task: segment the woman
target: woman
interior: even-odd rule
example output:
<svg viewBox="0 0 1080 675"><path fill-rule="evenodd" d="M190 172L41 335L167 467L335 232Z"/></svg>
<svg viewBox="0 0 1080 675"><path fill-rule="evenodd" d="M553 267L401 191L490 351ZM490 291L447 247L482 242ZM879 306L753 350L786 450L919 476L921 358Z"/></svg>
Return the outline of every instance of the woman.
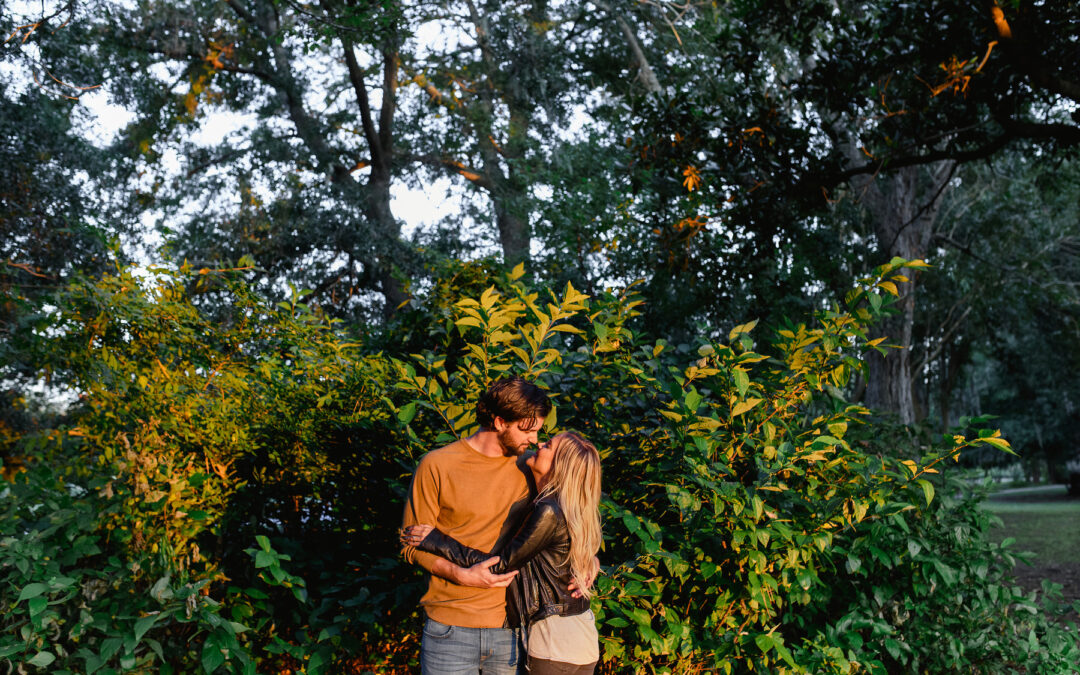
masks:
<svg viewBox="0 0 1080 675"><path fill-rule="evenodd" d="M525 461L536 479L538 494L526 522L507 545L489 553L466 547L429 525L419 525L408 528L401 538L404 543L441 556L460 566L467 567L496 555L501 559L490 571L497 573L521 569L507 593L507 617L509 625L522 627L531 675L587 675L593 673L599 657L598 635L589 605L589 582L594 575L595 557L601 542L599 511L601 476L600 459L596 448L578 433L565 431L541 446L536 454ZM581 593L575 598L569 589L572 582Z"/></svg>

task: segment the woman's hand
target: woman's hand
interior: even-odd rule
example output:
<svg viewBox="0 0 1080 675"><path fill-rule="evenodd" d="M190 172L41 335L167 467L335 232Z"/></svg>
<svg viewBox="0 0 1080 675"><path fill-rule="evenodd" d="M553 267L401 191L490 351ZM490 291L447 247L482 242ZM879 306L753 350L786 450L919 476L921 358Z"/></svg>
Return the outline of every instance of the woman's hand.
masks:
<svg viewBox="0 0 1080 675"><path fill-rule="evenodd" d="M403 528L400 534L400 541L403 545L415 547L419 545L434 528L432 525L420 524Z"/></svg>

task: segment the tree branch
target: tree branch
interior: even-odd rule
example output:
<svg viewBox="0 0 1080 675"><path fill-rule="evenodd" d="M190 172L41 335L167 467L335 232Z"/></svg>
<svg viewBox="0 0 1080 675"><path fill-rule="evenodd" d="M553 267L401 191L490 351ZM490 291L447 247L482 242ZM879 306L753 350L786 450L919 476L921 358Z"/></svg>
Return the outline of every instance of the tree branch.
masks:
<svg viewBox="0 0 1080 675"><path fill-rule="evenodd" d="M362 127L371 155L373 165L382 167L385 163L382 154L382 146L372 118L370 105L362 70L359 66L355 56L353 44L343 36L341 40L344 48L344 55L350 81L356 95L361 117Z"/></svg>
<svg viewBox="0 0 1080 675"><path fill-rule="evenodd" d="M657 93L661 91L661 87L635 33L621 14L616 14L608 3L598 0L593 0L593 4L614 17L627 42L639 69L639 77L646 90L650 93Z"/></svg>
<svg viewBox="0 0 1080 675"><path fill-rule="evenodd" d="M1080 103L1080 84L1066 79L1055 73L1035 47L1028 41L1019 39L1008 23L1003 11L997 2L989 2L990 13L996 28L999 42L1011 59L1031 80L1037 87Z"/></svg>
<svg viewBox="0 0 1080 675"><path fill-rule="evenodd" d="M1080 145L1080 127L1062 123L1034 123L1011 120L1004 123L1005 132L981 146L968 150L937 149L925 153L896 157L887 157L835 173L830 178L831 184L839 184L861 174L871 174L887 169L892 170L912 166L948 160L963 163L988 158L1014 140L1026 139L1039 140L1056 140L1067 146Z"/></svg>
<svg viewBox="0 0 1080 675"><path fill-rule="evenodd" d="M492 190L492 185L488 177L476 170L470 168L457 161L447 157L443 157L427 154L408 154L403 159L407 162L418 162L436 168L442 169L462 176L484 190Z"/></svg>

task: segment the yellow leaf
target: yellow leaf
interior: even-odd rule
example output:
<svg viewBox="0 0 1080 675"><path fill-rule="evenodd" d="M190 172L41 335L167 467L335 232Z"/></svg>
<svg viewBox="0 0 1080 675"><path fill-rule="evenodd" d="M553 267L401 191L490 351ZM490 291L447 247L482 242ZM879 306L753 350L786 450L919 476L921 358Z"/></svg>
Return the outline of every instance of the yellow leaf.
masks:
<svg viewBox="0 0 1080 675"><path fill-rule="evenodd" d="M470 316L465 316L455 321L455 325L460 327L464 327L469 326L482 328L483 326L482 322L478 318Z"/></svg>
<svg viewBox="0 0 1080 675"><path fill-rule="evenodd" d="M697 168L692 166L686 166L683 172L684 178L683 183L687 190L691 192L698 187L699 187L703 180Z"/></svg>
<svg viewBox="0 0 1080 675"><path fill-rule="evenodd" d="M1011 444L1003 438L993 436L984 438L977 440L984 442L1004 451L1012 453Z"/></svg>
<svg viewBox="0 0 1080 675"><path fill-rule="evenodd" d="M884 281L878 284L879 287L885 290L894 296L898 296L899 294L896 284L890 281Z"/></svg>
<svg viewBox="0 0 1080 675"><path fill-rule="evenodd" d="M754 321L739 325L732 329L729 335L729 341L734 339L737 335L750 332L757 324L759 320L752 320Z"/></svg>
<svg viewBox="0 0 1080 675"><path fill-rule="evenodd" d="M488 310L492 309L500 296L493 285L483 292L480 301L481 306L485 309Z"/></svg>
<svg viewBox="0 0 1080 675"><path fill-rule="evenodd" d="M570 282L567 282L563 300L564 304L571 304L575 305L580 304L589 298L589 296L578 291L574 288Z"/></svg>
<svg viewBox="0 0 1080 675"><path fill-rule="evenodd" d="M584 334L584 331L571 324L567 323L561 323L552 327L551 330L557 332L565 332L580 335Z"/></svg>
<svg viewBox="0 0 1080 675"><path fill-rule="evenodd" d="M740 402L733 407L732 412L732 417L736 417L745 413L759 404L763 400L759 398L749 398L744 401Z"/></svg>
<svg viewBox="0 0 1080 675"><path fill-rule="evenodd" d="M510 281L516 281L524 275L525 271L524 263L519 263L508 273L508 277Z"/></svg>
<svg viewBox="0 0 1080 675"><path fill-rule="evenodd" d="M911 472L912 476L916 475L918 472L918 466L914 461L910 460L904 460L900 462Z"/></svg>

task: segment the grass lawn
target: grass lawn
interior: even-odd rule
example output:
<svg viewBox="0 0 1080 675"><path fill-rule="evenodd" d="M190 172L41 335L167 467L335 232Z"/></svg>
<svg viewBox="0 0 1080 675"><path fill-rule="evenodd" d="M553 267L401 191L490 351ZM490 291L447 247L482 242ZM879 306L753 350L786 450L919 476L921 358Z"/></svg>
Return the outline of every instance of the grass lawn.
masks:
<svg viewBox="0 0 1080 675"><path fill-rule="evenodd" d="M1008 490L993 494L984 504L984 508L1001 518L1005 526L991 530L992 538L999 542L1011 537L1017 541L1010 547L1014 551L1030 551L1038 555L1031 562L1036 565L1080 564L1080 499L1069 498L1063 485L1017 490Z"/></svg>

